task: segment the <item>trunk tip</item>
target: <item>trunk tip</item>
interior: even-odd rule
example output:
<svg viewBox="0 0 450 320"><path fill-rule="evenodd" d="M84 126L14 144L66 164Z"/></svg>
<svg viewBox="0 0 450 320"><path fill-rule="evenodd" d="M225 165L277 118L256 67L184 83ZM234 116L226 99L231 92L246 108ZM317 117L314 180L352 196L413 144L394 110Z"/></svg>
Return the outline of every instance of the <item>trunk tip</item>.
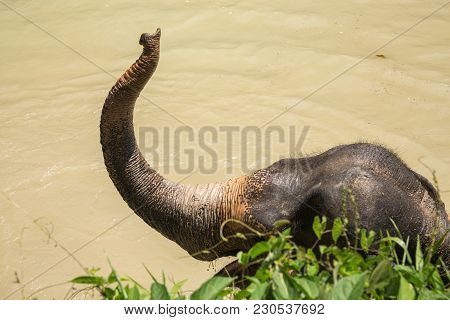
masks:
<svg viewBox="0 0 450 320"><path fill-rule="evenodd" d="M156 42L159 42L161 34L161 29L159 28L157 28L156 32L152 34L148 33L144 33L140 36L139 43L139 44L145 46L143 47L147 47Z"/></svg>

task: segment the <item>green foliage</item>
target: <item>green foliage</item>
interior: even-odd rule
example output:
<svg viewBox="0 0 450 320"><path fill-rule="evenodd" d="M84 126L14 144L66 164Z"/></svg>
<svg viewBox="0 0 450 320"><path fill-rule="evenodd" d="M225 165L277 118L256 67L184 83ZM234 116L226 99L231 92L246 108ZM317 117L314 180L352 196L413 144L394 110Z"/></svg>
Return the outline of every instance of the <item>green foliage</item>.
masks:
<svg viewBox="0 0 450 320"><path fill-rule="evenodd" d="M313 222L312 229L318 241L309 249L296 245L292 240L289 228L267 236L266 240L256 243L248 252L239 252L236 256L244 271L251 266L258 266L257 270L252 276L242 273L241 277L212 277L190 295L190 299L276 299L280 300L291 299L450 299L450 288L443 283L450 283L449 273L442 259L433 258L442 238L437 240L423 253L419 239L416 240L416 248L413 260L408 250L409 239L404 240L397 228L397 236L377 234L358 227L358 234L353 237L349 236L347 219L335 219L330 230L327 230L327 219L316 217ZM187 299L187 295L180 291L185 281L167 284L164 275L160 283L149 271L153 281L150 287L144 287L129 277L118 277L113 267L107 279L97 275L98 269L89 269L88 274L73 279L72 283L83 284L96 288L104 299ZM320 241L327 234L331 235L330 245L323 245Z"/></svg>
<svg viewBox="0 0 450 320"><path fill-rule="evenodd" d="M223 297L229 292L225 290L231 283L234 279L233 278L216 276L208 280L198 289L193 292L190 298L193 300L212 300Z"/></svg>
<svg viewBox="0 0 450 320"><path fill-rule="evenodd" d="M315 217L312 228L317 239L316 244L308 249L298 246L292 241L289 228L272 236L265 241L258 243L247 252L239 252L239 261L244 267L253 264L258 264L259 268L253 277L245 277L250 283L242 289L235 289L234 299L251 299L253 292L260 299L425 299L450 299L450 288L443 283L450 281L445 264L440 260L436 263L432 263L435 252L438 246L434 245L423 252L417 238L415 256L413 260L408 250L410 239L403 240L397 228L397 236L392 236L388 233L377 237L375 232L359 228L359 234L350 240L346 219L337 218L333 223L331 230L326 230L326 219ZM331 233L332 245L320 245L320 241L327 233ZM338 246L339 239L345 244Z"/></svg>
<svg viewBox="0 0 450 320"><path fill-rule="evenodd" d="M98 291L105 300L160 300L185 299L185 296L182 294L181 289L186 280L175 283L173 283L169 292L169 287L166 283L164 275L162 282L158 282L156 278L150 273L149 273L153 281L150 287L146 288L130 277L118 277L116 272L113 267L107 278L95 275L99 270L98 268L95 268L87 270L88 275L80 276L71 280L72 283L90 285Z"/></svg>

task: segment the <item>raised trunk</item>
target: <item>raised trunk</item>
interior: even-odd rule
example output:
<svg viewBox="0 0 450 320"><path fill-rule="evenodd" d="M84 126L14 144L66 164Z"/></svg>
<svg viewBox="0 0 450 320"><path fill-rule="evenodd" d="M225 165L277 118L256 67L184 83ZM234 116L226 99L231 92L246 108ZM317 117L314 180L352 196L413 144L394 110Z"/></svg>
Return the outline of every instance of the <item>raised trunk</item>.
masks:
<svg viewBox="0 0 450 320"><path fill-rule="evenodd" d="M229 241L217 246L221 239L219 232L221 224L229 218L240 219L245 208L244 192L246 177L230 180L225 183L190 186L180 185L167 180L150 167L137 146L133 126L133 110L138 96L156 69L159 58L160 29L154 35L142 34L140 41L144 48L140 57L120 78L110 91L103 107L100 126L101 141L105 164L112 180L125 201L145 222L168 238L174 241L198 259L211 260L228 253L232 253L237 242ZM213 247L216 249L203 252Z"/></svg>

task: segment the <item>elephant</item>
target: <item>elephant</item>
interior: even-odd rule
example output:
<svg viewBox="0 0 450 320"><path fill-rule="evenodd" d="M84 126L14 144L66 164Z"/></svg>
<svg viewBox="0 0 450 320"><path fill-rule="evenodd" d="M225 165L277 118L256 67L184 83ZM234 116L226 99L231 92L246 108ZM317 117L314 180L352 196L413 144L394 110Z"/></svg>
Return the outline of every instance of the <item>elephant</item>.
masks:
<svg viewBox="0 0 450 320"><path fill-rule="evenodd" d="M350 191L358 210L348 210L347 215L350 230L355 230L357 222L360 227L378 232L386 230L395 233L393 221L404 237L419 238L424 246L430 244L433 230L446 237L438 252L449 266L450 239L446 234L449 224L447 213L436 189L427 179L410 169L395 153L380 145L368 143L356 143L336 146L320 154L299 158L282 159L263 169L219 183L188 185L173 182L165 178L149 165L137 145L133 125L133 113L135 104L140 93L155 71L159 61L161 32L159 28L154 34L143 33L138 43L144 47L142 53L137 60L117 81L110 91L103 106L100 124L100 138L105 164L110 177L122 197L131 209L150 226L167 238L175 242L196 259L210 261L220 257L231 256L242 250L246 250L260 240L261 234L277 228L277 220L289 220L294 242L309 247L313 238L312 226L313 216L324 215L331 220L343 216L343 204L350 208L350 200L342 200L346 189ZM249 234L249 230L253 230L248 237L231 237L235 233Z"/></svg>

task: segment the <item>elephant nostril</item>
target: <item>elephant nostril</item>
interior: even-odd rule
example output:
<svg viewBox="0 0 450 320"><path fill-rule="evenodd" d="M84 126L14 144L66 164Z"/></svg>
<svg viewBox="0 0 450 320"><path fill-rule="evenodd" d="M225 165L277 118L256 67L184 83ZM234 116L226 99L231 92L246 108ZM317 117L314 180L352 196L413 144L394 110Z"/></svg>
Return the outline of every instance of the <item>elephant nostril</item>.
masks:
<svg viewBox="0 0 450 320"><path fill-rule="evenodd" d="M139 43L140 45L144 45L145 42L149 35L148 33L144 33L140 36Z"/></svg>
<svg viewBox="0 0 450 320"><path fill-rule="evenodd" d="M159 39L161 32L160 28L157 28L156 32L152 34L148 33L145 33L141 34L139 41L140 46L141 45L144 45L153 39Z"/></svg>

